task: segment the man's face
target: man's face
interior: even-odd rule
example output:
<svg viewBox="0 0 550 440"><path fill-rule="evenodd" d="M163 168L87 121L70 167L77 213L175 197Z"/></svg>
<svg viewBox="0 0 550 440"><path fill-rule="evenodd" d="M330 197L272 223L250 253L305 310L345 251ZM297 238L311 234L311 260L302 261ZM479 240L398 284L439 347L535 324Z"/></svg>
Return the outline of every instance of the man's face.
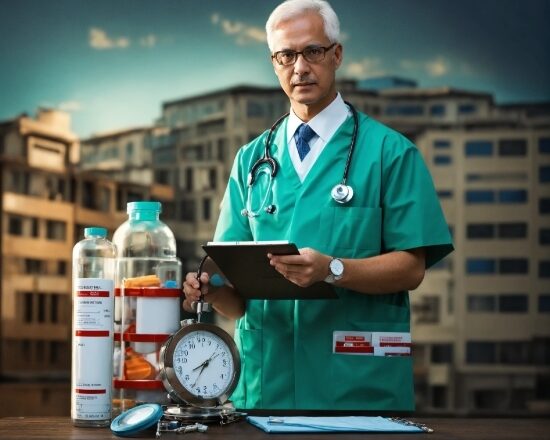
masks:
<svg viewBox="0 0 550 440"><path fill-rule="evenodd" d="M274 70L284 91L290 99L292 107L299 117L309 120L332 102L336 95L335 82L335 73L342 60L342 47L338 44L326 52L324 60L314 63L306 61L302 55L298 55L296 61L293 65L285 66L280 65L273 59ZM294 18L279 23L273 32L274 52L285 50L301 51L308 46L316 46L329 47L331 43L325 34L323 20L317 13L307 12Z"/></svg>

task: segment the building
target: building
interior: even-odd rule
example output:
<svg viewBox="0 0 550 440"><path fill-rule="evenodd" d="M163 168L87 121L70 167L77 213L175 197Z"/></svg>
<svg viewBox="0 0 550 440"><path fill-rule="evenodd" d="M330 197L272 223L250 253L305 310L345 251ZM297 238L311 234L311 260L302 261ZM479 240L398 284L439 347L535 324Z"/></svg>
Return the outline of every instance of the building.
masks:
<svg viewBox="0 0 550 440"><path fill-rule="evenodd" d="M137 127L118 131L100 134L81 141L81 156L77 167L83 171L87 171L98 176L102 175L120 182L131 182L149 186L152 182L151 157L150 139L152 127Z"/></svg>
<svg viewBox="0 0 550 440"><path fill-rule="evenodd" d="M516 411L525 414L549 410L550 404L550 277L550 104L496 105L491 94L454 89L449 87L426 89L415 87L414 81L400 80L391 82L376 81L378 91L368 82L341 81L339 88L345 97L359 109L403 133L418 145L430 169L455 241L456 252L428 272L421 287L411 294L416 382L419 410L429 412L491 413ZM185 237L177 244L188 270L194 270L203 253L200 245L211 240L233 158L238 148L261 133L288 109L288 101L279 88L238 86L193 97L164 103L158 123L163 133L153 143L154 181L172 184L176 190L173 227L178 237Z"/></svg>
<svg viewBox="0 0 550 440"><path fill-rule="evenodd" d="M79 158L80 140L71 132L69 114L52 110L39 110L36 120L25 115L0 123L0 395L0 415L65 415L69 414L70 396L69 390L71 341L71 254L74 243L82 238L84 226L94 225L106 227L112 233L126 218L126 205L128 201L153 199L169 201L173 191L165 186L120 182L76 169Z"/></svg>

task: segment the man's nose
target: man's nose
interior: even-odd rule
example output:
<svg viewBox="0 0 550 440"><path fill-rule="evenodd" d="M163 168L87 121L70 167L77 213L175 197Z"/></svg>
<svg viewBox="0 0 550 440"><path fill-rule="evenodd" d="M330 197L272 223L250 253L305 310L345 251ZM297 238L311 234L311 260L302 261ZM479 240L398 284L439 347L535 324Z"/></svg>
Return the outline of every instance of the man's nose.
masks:
<svg viewBox="0 0 550 440"><path fill-rule="evenodd" d="M294 72L300 76L310 71L310 65L305 59L303 55L304 54L298 54L296 60L294 64Z"/></svg>

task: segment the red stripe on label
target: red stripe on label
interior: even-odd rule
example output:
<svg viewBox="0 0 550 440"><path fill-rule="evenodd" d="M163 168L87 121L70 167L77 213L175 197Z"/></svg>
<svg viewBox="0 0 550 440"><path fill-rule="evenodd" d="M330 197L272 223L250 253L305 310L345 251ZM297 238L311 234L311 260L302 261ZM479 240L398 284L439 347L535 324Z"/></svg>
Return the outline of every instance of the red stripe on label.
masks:
<svg viewBox="0 0 550 440"><path fill-rule="evenodd" d="M335 347L335 353L373 353L375 348L366 346L360 347L352 347L339 346Z"/></svg>
<svg viewBox="0 0 550 440"><path fill-rule="evenodd" d="M410 356L410 353L396 353L386 352L384 356L388 357L401 356L406 356L406 357Z"/></svg>
<svg viewBox="0 0 550 440"><path fill-rule="evenodd" d="M99 291L83 290L77 292L77 296L80 297L109 297L109 291Z"/></svg>
<svg viewBox="0 0 550 440"><path fill-rule="evenodd" d="M92 337L109 337L111 332L107 331L100 331L80 330L76 330L75 332L75 336Z"/></svg>
<svg viewBox="0 0 550 440"><path fill-rule="evenodd" d="M77 389L79 388L75 389L75 392L79 394L106 394L106 390L104 389Z"/></svg>

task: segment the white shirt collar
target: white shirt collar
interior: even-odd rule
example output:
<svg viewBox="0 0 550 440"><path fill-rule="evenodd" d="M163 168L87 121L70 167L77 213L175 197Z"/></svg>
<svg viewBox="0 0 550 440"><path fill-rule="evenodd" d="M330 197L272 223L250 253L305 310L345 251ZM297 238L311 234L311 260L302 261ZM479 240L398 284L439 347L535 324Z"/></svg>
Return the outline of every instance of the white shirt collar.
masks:
<svg viewBox="0 0 550 440"><path fill-rule="evenodd" d="M315 132L318 137L326 144L332 136L349 115L349 111L339 92L335 99L324 109L307 123ZM291 107L287 127L287 142L289 144L299 125L303 123L303 122L294 112Z"/></svg>

